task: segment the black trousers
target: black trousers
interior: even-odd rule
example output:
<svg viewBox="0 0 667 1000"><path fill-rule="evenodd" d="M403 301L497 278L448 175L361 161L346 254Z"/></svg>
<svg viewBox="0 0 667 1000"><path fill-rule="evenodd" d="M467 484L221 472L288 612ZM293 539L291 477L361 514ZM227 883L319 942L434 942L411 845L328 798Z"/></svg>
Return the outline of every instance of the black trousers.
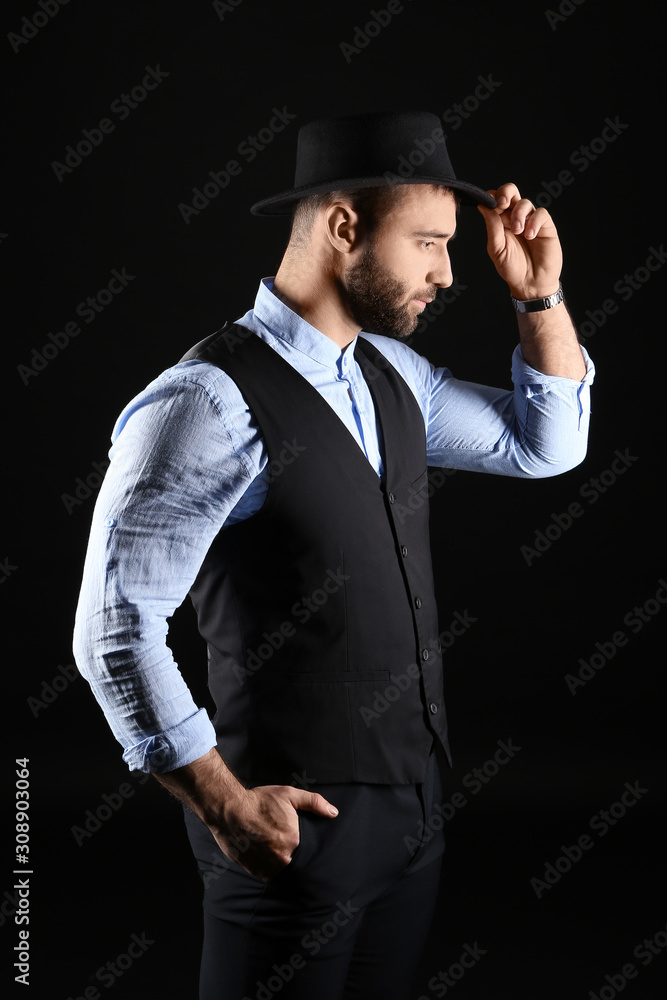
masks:
<svg viewBox="0 0 667 1000"><path fill-rule="evenodd" d="M433 916L438 890L444 840L433 806L441 802L441 788L436 754L431 753L425 782L417 785L318 784L316 789L340 809L334 819L299 811L300 842L289 864L267 883L255 878L221 852L205 825L186 809L186 826L203 882L204 936L200 981L200 1000L381 1000L411 1000L413 980Z"/></svg>

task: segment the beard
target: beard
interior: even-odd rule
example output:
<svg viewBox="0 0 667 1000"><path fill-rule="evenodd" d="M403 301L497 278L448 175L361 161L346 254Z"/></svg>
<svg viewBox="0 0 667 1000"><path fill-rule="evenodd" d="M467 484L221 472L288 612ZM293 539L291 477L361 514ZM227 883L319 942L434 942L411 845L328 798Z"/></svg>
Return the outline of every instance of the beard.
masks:
<svg viewBox="0 0 667 1000"><path fill-rule="evenodd" d="M411 295L409 285L399 280L379 260L375 252L373 241L371 239L363 250L359 259L349 270L345 284L346 302L353 319L364 331L399 339L409 337L416 329L420 314L412 305L413 298L435 298L435 288Z"/></svg>

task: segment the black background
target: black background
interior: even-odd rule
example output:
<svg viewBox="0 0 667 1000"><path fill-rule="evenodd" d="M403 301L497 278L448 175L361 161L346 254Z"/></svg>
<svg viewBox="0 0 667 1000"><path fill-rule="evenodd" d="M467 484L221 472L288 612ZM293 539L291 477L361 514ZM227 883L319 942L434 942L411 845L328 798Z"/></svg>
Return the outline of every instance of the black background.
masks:
<svg viewBox="0 0 667 1000"><path fill-rule="evenodd" d="M384 2L307 5L242 0L226 10L209 2L175 4L71 1L37 30L21 21L43 10L35 3L5 4L5 32L33 34L27 41L5 41L5 190L0 259L11 318L5 325L5 495L12 500L1 545L8 742L2 763L4 801L14 801L14 758L30 757L31 809L30 985L18 994L66 1000L96 983L101 996L195 998L200 935L199 886L177 806L152 779L129 773L84 680L70 677L72 624L95 494L115 417L130 398L195 342L251 306L259 279L276 271L287 237L286 222L249 216L249 204L291 186L298 126L316 117L376 109L422 108L444 115L491 75L494 91L463 119L444 118L448 147L458 175L489 188L511 179L533 200L567 168L572 179L547 205L558 225L565 254L563 281L569 305L597 367L589 450L585 463L559 478L530 481L456 473L431 498L433 548L443 630L457 612L477 619L446 653L446 682L456 768L444 774L445 799L462 790L469 801L447 825L448 848L439 910L413 997L438 996L427 983L476 941L485 954L448 993L458 999L567 1000L614 993L609 980L631 961L638 972L621 990L627 1000L664 997L667 954L644 965L632 950L664 929L664 667L662 607L654 599L667 568L663 539L661 343L664 331L662 272L640 271L632 295L621 288L665 237L661 168L655 155L663 66L660 32L645 4L562 3L558 21L540 3L499 5L410 2L356 52L341 50ZM516 328L507 292L486 256L483 220L471 207L462 211L452 260L462 292L411 341L414 349L464 379L507 387ZM114 268L136 276L113 301L37 371L36 354L76 316L77 304L106 286ZM206 705L203 652L188 604L175 616L172 642L195 695ZM13 982L12 845L2 855L3 986ZM595 846L539 898L531 882L587 831ZM179 209L233 157L243 170L187 225ZM115 129L59 181L52 165L106 116ZM71 831L126 781L134 794L79 846ZM629 639L575 694L564 681L620 629ZM251 163L237 153L240 142L268 125L276 107L296 116ZM522 750L473 796L462 782L509 739ZM627 781L647 790L602 838L588 827L592 817L619 800ZM122 121L109 107L157 65L169 75ZM155 942L109 987L96 978L97 970L126 951L133 933ZM538 556L521 552L575 501L584 513ZM569 157L601 134L608 117L627 126L581 170ZM634 458L602 492L589 483L611 468L617 450ZM648 619L636 633L622 620L650 600ZM618 308L600 324L609 298Z"/></svg>

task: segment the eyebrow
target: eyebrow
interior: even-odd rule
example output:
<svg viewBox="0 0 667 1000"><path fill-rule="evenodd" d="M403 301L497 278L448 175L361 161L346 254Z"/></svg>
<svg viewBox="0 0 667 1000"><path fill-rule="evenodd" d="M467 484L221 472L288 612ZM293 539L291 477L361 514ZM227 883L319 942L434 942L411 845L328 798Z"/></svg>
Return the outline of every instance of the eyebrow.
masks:
<svg viewBox="0 0 667 1000"><path fill-rule="evenodd" d="M410 235L414 238L421 238L444 239L449 238L454 239L456 236L456 232L452 233L442 233L432 230L428 230L426 231L415 231Z"/></svg>

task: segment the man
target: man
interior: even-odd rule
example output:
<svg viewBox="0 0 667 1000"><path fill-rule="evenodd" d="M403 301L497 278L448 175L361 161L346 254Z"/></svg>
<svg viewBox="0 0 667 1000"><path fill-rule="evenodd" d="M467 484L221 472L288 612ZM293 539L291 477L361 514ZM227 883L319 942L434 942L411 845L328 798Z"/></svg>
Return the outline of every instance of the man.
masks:
<svg viewBox="0 0 667 1000"><path fill-rule="evenodd" d="M276 276L261 283L253 310L196 346L127 405L114 430L111 463L96 506L76 625L75 655L122 746L128 766L148 771L185 804L188 832L205 886L201 1000L264 998L407 998L436 900L444 837L418 837L441 794L434 747L449 755L428 534L427 465L522 476L551 476L576 466L585 456L592 371L562 301L560 243L549 213L524 199L513 183L488 192L455 177L436 116L419 113L383 113L312 122L299 132L295 187L252 207L256 215L294 213L290 240ZM460 382L403 344L429 301L453 282L447 244L455 235L458 198L478 205L486 223L488 252L515 302L521 343L514 356L514 392ZM166 621L189 591L208 647L209 685L217 707L214 726L195 704L165 644ZM409 158L417 140L429 137L430 154Z"/></svg>

